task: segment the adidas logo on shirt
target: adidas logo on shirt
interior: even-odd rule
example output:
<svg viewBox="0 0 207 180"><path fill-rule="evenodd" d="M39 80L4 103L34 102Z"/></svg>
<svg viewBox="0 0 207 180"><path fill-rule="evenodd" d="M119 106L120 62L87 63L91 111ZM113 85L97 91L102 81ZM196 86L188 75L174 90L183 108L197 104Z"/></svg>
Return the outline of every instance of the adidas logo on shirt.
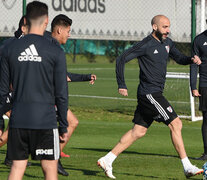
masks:
<svg viewBox="0 0 207 180"><path fill-rule="evenodd" d="M203 42L205 43L203 44L204 46L207 45L207 42Z"/></svg>
<svg viewBox="0 0 207 180"><path fill-rule="evenodd" d="M42 57L38 56L37 50L36 49L34 45L35 44L31 44L29 47L24 50L18 58L18 59L20 62L25 61L29 61L40 62L42 61Z"/></svg>
<svg viewBox="0 0 207 180"><path fill-rule="evenodd" d="M158 54L158 50L156 49L155 48L154 54Z"/></svg>

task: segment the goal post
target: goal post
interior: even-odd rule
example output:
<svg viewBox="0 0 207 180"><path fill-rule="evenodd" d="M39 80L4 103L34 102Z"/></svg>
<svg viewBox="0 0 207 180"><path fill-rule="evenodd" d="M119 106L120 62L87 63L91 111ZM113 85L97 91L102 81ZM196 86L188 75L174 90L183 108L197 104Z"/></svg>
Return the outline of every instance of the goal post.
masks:
<svg viewBox="0 0 207 180"><path fill-rule="evenodd" d="M190 116L186 115L181 115L183 114L177 115L181 118L190 119L193 121L196 121L204 119L201 117L203 116L196 116L195 107L195 99L192 95L191 89L189 84L189 93L190 99L189 97L190 101L190 108L191 114ZM171 72L167 72L166 78L182 79L188 79L188 81L190 77L189 73L185 73ZM199 78L199 75L198 76Z"/></svg>

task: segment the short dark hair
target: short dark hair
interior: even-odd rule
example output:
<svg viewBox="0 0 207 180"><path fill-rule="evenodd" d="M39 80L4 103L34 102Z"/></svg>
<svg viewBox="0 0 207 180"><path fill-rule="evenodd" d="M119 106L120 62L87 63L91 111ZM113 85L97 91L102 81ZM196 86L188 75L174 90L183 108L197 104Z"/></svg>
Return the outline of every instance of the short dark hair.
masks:
<svg viewBox="0 0 207 180"><path fill-rule="evenodd" d="M72 19L71 19L65 15L64 14L60 14L58 15L52 20L51 27L51 31L53 32L55 27L58 26L58 25L67 27L72 25Z"/></svg>
<svg viewBox="0 0 207 180"><path fill-rule="evenodd" d="M22 26L26 26L27 25L24 20L25 20L26 16L24 16L26 15L22 16L19 22L19 26L17 30L17 32L16 30L14 34L16 38L19 38L22 34L22 28L21 30Z"/></svg>
<svg viewBox="0 0 207 180"><path fill-rule="evenodd" d="M26 16L27 20L35 20L42 16L47 15L48 15L48 6L44 3L38 1L34 1L32 2L27 4L26 11Z"/></svg>

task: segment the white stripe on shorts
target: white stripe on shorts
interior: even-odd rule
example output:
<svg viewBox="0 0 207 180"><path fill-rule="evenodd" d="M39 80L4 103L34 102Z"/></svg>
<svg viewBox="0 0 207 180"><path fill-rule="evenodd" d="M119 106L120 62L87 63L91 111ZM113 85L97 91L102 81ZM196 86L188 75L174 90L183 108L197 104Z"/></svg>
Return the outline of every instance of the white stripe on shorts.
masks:
<svg viewBox="0 0 207 180"><path fill-rule="evenodd" d="M59 137L58 129L53 129L54 143L54 158L55 160L59 159L60 153Z"/></svg>
<svg viewBox="0 0 207 180"><path fill-rule="evenodd" d="M147 94L146 96L148 99L155 107L162 116L163 116L164 120L168 120L169 118L168 114L166 112L160 104L155 100L151 94Z"/></svg>

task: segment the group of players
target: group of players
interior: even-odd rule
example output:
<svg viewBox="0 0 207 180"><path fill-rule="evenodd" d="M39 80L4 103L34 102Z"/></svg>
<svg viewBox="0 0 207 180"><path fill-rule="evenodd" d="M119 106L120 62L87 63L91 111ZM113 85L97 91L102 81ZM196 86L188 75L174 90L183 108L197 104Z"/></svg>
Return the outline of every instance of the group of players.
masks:
<svg viewBox="0 0 207 180"><path fill-rule="evenodd" d="M51 25L51 32L45 32L48 22L48 8L46 4L37 1L33 1L27 5L26 15L21 19L18 30L15 34L15 37L10 39L1 47L0 76L0 115L6 114L10 118L9 123L9 131L3 132L3 120L0 121L1 128L0 133L0 145L7 143L7 159L12 160L11 170L8 179L11 180L17 180L22 179L26 168L29 154L31 154L31 158L35 160L40 160L44 175L46 179L54 180L58 179L57 172L67 176L68 174L63 168L59 160L61 151L63 156L67 156L62 152L64 147L78 124L78 120L68 108L68 95L67 82L72 81L89 81L92 85L96 79L96 75L92 74L83 75L70 73L66 72L66 62L65 55L60 45L65 44L70 35L70 28L72 24L72 20L66 16L61 14L54 18ZM112 164L119 154L129 147L133 143L145 135L148 129L154 120L165 124L169 127L173 145L179 156L183 167L185 176L190 177L202 173L203 170L191 164L185 150L181 132L182 127L182 123L172 107L162 94L164 89L166 74L167 61L170 56L173 59L178 63L184 65L191 64L192 89L194 96L201 96L196 90L195 69L199 66L205 73L205 55L205 47L198 47L198 43L204 45L207 40L203 43L203 34L199 40L194 42L196 49L191 58L184 55L177 50L173 41L167 37L170 32L170 21L165 15L158 15L153 17L151 24L153 29L151 34L124 52L116 61L116 75L118 86L118 92L124 96L128 96L128 92L124 77L124 64L135 58L138 58L140 69L140 82L137 92L138 104L133 119L134 127L125 134L124 134L116 146L108 153L96 162L104 171L109 178L115 179L112 170ZM206 86L205 78L201 78L200 88L205 92ZM206 95L202 95L203 108L206 101L205 99ZM205 125L203 125L203 136L207 137L206 133ZM202 112L207 120L206 108ZM207 152L205 148L204 155L200 158L205 159ZM57 128L57 120L59 123L59 132ZM207 143L204 142L204 147L207 148ZM205 32L204 36L207 37Z"/></svg>
<svg viewBox="0 0 207 180"><path fill-rule="evenodd" d="M34 34L36 33L31 33L32 25L34 25L30 22L36 23L35 21L41 20L41 13L38 15L37 11L38 7L42 7L46 11L45 14L47 17L47 6L38 2L34 2L27 6L28 14L22 17L19 23L19 29L15 33L15 37L7 40L1 45L0 50L1 56L4 56L3 53L5 49L10 48L10 43L12 44L15 40L20 39L29 34ZM58 47L66 42L70 36L70 29L72 24L72 20L65 15L61 14L56 16L53 20L51 24L51 32L45 31L43 35L45 40L50 42ZM75 115L68 108L67 113L67 119L69 126L67 126L67 138L60 143L60 152L61 157L70 157L62 151L69 140L73 132L77 127L79 122ZM66 72L67 82L88 81L93 85L96 79L96 75L92 74L78 74ZM6 114L10 118L12 106L13 104L12 100L14 96L14 93L12 89L9 90L11 95L7 97L6 105L5 103L2 107L1 114ZM8 128L1 136L0 141L0 147L7 143L8 137ZM58 173L68 177L68 172L65 171L61 164L60 160L58 160ZM9 157L8 152L5 159L5 164L11 166L13 165L13 160ZM4 126L3 116L2 118L1 123L1 133L3 132ZM61 123L61 117L57 109L57 120ZM24 51L28 54L28 49ZM35 52L30 49L31 53ZM29 162L27 165L31 165ZM56 107L54 105L53 109ZM63 71L64 73L64 68Z"/></svg>

